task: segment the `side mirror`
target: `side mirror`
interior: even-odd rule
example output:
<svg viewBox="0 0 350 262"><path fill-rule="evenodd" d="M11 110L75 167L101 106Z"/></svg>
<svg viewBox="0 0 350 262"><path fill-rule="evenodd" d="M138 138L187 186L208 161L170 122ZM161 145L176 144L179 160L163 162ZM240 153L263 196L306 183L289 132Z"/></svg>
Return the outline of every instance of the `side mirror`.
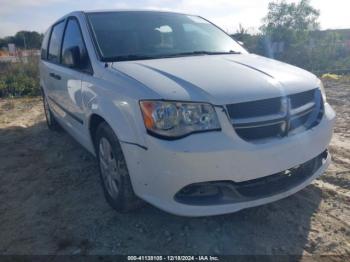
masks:
<svg viewBox="0 0 350 262"><path fill-rule="evenodd" d="M66 49L63 54L62 59L63 64L71 68L79 68L81 63L80 51L78 46L73 46L73 47Z"/></svg>

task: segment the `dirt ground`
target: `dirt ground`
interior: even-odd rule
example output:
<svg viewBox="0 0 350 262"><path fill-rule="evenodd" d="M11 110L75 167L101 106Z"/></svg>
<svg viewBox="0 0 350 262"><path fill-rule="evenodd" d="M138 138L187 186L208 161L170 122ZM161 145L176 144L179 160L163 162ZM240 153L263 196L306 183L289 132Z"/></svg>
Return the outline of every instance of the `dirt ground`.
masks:
<svg viewBox="0 0 350 262"><path fill-rule="evenodd" d="M350 256L350 81L331 81L326 83L329 102L333 105L337 113L337 123L333 140L329 149L333 154L333 162L326 174L302 191L286 199L274 203L228 215L199 218L189 218L173 216L148 205L140 210L130 214L119 214L110 208L105 202L99 180L97 166L93 157L64 132L52 132L47 129L44 119L41 101L39 98L0 100L0 254L176 254L291 254L299 256L313 254Z"/></svg>

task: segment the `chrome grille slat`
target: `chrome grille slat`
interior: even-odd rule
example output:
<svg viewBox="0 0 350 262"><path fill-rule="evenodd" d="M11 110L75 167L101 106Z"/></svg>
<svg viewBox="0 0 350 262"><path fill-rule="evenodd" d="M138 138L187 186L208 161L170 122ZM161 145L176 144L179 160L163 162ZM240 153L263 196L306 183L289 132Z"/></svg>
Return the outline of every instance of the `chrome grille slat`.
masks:
<svg viewBox="0 0 350 262"><path fill-rule="evenodd" d="M312 111L313 113L314 108L310 108L312 109L308 109L307 111L304 111L294 115L291 115L290 118L292 120L303 117L304 116L311 113Z"/></svg>
<svg viewBox="0 0 350 262"><path fill-rule="evenodd" d="M280 138L284 136L291 135L304 131L318 124L323 115L323 104L321 95L319 89L312 90L287 96L249 102L245 102L226 106L231 122L238 135L244 139L250 141L255 141L257 140L264 141L268 138Z"/></svg>
<svg viewBox="0 0 350 262"><path fill-rule="evenodd" d="M276 114L264 116L246 118L236 119L231 121L234 126L238 129L245 128L257 127L261 126L274 125L283 122L285 118L288 115L284 114L280 113L281 114Z"/></svg>
<svg viewBox="0 0 350 262"><path fill-rule="evenodd" d="M314 102L310 102L300 107L293 109L290 110L290 115L292 116L296 116L300 115L300 116L304 115L313 110L316 105L316 103Z"/></svg>

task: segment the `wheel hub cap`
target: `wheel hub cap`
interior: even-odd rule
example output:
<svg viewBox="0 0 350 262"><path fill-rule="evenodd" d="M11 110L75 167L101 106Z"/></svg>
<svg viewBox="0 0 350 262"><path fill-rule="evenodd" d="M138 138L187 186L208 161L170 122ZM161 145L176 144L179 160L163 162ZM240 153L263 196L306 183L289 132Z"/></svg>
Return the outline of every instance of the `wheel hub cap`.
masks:
<svg viewBox="0 0 350 262"><path fill-rule="evenodd" d="M119 189L120 177L118 173L117 162L117 161L112 150L112 146L106 138L102 137L99 144L99 155L100 167L103 179L103 181L107 190L111 197L115 198L117 197L119 193Z"/></svg>

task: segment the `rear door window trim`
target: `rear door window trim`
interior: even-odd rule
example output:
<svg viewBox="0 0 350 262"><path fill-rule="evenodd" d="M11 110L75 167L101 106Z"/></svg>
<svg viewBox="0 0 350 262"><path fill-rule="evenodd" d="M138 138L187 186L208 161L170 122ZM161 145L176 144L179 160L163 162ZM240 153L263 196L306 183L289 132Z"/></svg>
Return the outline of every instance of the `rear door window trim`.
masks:
<svg viewBox="0 0 350 262"><path fill-rule="evenodd" d="M67 20L68 19L63 19L56 22L56 23L51 26L50 31L50 35L48 43L46 59L47 62L57 65L61 65L60 64L61 55L60 54L62 47L63 34L62 33L62 37L60 41L60 46L58 60L60 62L54 62L50 60L49 59L49 49L51 41L53 31L54 27L63 22L64 24L64 28L65 28ZM64 31L63 32L64 34Z"/></svg>

